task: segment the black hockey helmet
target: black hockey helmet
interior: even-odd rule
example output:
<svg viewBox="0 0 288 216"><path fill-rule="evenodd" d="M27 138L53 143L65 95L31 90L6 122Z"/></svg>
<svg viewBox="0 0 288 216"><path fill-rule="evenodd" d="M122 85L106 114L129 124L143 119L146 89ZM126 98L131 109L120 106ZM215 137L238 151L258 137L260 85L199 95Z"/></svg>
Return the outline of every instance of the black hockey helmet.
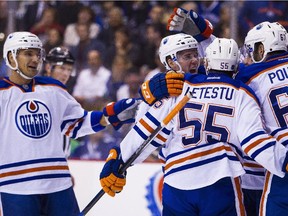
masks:
<svg viewBox="0 0 288 216"><path fill-rule="evenodd" d="M71 53L67 48L63 47L56 47L52 49L51 49L47 55L46 57L46 61L49 63L57 65L63 65L64 63L67 64L72 64L72 66L75 62L75 60Z"/></svg>

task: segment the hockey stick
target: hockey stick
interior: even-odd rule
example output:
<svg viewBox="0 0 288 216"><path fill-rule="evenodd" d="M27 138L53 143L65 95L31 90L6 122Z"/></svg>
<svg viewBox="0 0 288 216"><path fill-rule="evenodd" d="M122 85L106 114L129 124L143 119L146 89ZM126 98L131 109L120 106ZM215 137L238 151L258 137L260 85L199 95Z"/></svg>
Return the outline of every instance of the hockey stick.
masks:
<svg viewBox="0 0 288 216"><path fill-rule="evenodd" d="M159 133L173 118L185 105L189 100L191 98L191 94L189 91L167 115L161 123L151 134L138 148L123 165L120 169L118 173L123 174L139 156L144 150L146 146L148 146L155 138ZM94 206L105 193L103 189L101 189L96 195L82 211L79 215L79 216L83 216L87 214L90 209Z"/></svg>

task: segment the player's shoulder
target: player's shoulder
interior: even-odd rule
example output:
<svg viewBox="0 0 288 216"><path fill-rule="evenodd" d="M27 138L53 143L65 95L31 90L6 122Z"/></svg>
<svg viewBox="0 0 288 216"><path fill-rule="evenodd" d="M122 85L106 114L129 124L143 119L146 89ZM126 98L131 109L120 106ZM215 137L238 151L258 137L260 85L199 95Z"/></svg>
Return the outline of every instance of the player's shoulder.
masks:
<svg viewBox="0 0 288 216"><path fill-rule="evenodd" d="M260 105L260 101L258 97L255 93L253 89L251 88L246 84L240 80L234 80L239 83L239 89L242 93L243 92L244 97L248 96L247 95L249 96L253 99L259 104L257 105Z"/></svg>
<svg viewBox="0 0 288 216"><path fill-rule="evenodd" d="M51 77L43 76L38 76L34 78L35 80L35 85L49 85L54 86L52 85L66 89L66 86L58 80L55 79Z"/></svg>
<svg viewBox="0 0 288 216"><path fill-rule="evenodd" d="M281 65L285 65L288 64L288 52L284 52L276 55L273 55L267 58L265 62L254 63L250 65L246 66L244 64L240 64L239 67L239 71L235 79L243 81L245 83L249 83L253 78L259 76L257 75L261 75L261 73L266 71L271 70L276 67Z"/></svg>
<svg viewBox="0 0 288 216"><path fill-rule="evenodd" d="M184 80L189 83L200 83L204 81L207 77L206 75L202 74L194 74L186 73L184 76Z"/></svg>
<svg viewBox="0 0 288 216"><path fill-rule="evenodd" d="M10 82L4 81L7 80L7 77L4 77L0 79L0 90L4 90L12 86L12 84Z"/></svg>

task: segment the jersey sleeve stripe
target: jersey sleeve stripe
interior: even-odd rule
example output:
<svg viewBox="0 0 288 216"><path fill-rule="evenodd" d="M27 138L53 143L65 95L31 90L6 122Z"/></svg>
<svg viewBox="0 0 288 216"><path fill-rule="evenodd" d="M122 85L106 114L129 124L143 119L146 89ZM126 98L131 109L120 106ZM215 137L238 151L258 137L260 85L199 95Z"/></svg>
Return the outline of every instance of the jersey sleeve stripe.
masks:
<svg viewBox="0 0 288 216"><path fill-rule="evenodd" d="M269 137L262 138L257 140L250 144L246 147L244 147L244 151L247 155L249 151L257 146L259 146L259 145L267 140L271 139L271 136L267 136Z"/></svg>
<svg viewBox="0 0 288 216"><path fill-rule="evenodd" d="M265 174L264 170L258 172L253 170L254 171L252 171L245 169L246 174L249 174L259 176L265 176Z"/></svg>
<svg viewBox="0 0 288 216"><path fill-rule="evenodd" d="M262 152L266 149L267 149L275 145L277 143L274 141L272 141L267 143L261 148L259 148L251 154L252 159L253 158L255 158Z"/></svg>
<svg viewBox="0 0 288 216"><path fill-rule="evenodd" d="M249 142L256 137L260 135L264 135L267 134L263 131L259 131L259 132L254 133L249 136L246 138L241 142L241 146L242 146Z"/></svg>
<svg viewBox="0 0 288 216"><path fill-rule="evenodd" d="M244 161L243 166L247 167L256 168L264 168L262 166L256 163L245 162Z"/></svg>
<svg viewBox="0 0 288 216"><path fill-rule="evenodd" d="M287 132L283 134L282 134L278 136L277 135L277 140L282 140L280 139L288 137L288 132Z"/></svg>
<svg viewBox="0 0 288 216"><path fill-rule="evenodd" d="M148 137L136 124L133 128L137 133L143 140L147 140Z"/></svg>
<svg viewBox="0 0 288 216"><path fill-rule="evenodd" d="M161 146L162 146L162 145L158 143L154 140L150 143L155 147L157 148Z"/></svg>
<svg viewBox="0 0 288 216"><path fill-rule="evenodd" d="M155 130L147 124L149 123L146 122L142 119L140 119L139 121L140 125L141 123L142 125L145 129L151 133Z"/></svg>
<svg viewBox="0 0 288 216"><path fill-rule="evenodd" d="M79 119L75 122L73 123L75 124L70 125L68 129L65 133L66 136L69 136L70 132L74 129L77 124L78 123L82 122L84 119L85 118L81 118Z"/></svg>
<svg viewBox="0 0 288 216"><path fill-rule="evenodd" d="M159 134L155 137L157 138L163 142L163 143L166 142L167 139L165 138L160 134Z"/></svg>
<svg viewBox="0 0 288 216"><path fill-rule="evenodd" d="M77 133L82 126L83 125L83 121L84 119L80 121L79 121L76 127L75 126L71 137L72 138L76 138L77 137Z"/></svg>
<svg viewBox="0 0 288 216"><path fill-rule="evenodd" d="M148 112L144 115L157 126L161 125L160 124L160 122L153 116Z"/></svg>

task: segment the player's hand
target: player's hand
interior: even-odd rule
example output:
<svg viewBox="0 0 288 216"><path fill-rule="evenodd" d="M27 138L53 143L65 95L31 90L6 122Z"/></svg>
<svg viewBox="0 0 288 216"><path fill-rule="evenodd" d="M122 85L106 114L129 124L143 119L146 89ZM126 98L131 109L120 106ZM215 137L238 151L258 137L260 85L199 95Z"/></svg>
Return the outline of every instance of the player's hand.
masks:
<svg viewBox="0 0 288 216"><path fill-rule="evenodd" d="M109 103L104 107L103 112L104 115L108 121L114 128L116 130L118 130L123 124L128 123L132 123L135 121L135 117L138 105L140 104L141 100L130 98L126 99L123 99L117 102L113 102Z"/></svg>
<svg viewBox="0 0 288 216"><path fill-rule="evenodd" d="M141 97L147 104L152 105L156 102L156 101L168 96L177 96L181 94L182 92L184 81L184 74L173 72L168 72L166 73L159 73L154 76L149 80L148 80L142 84L139 92Z"/></svg>
<svg viewBox="0 0 288 216"><path fill-rule="evenodd" d="M192 36L199 42L200 42L210 37L213 32L213 28L212 24L194 11L192 10L188 11L182 8L174 8L174 11L167 23L167 30L171 31L182 32L183 32Z"/></svg>
<svg viewBox="0 0 288 216"><path fill-rule="evenodd" d="M118 147L113 147L110 151L105 164L100 174L100 183L102 187L103 190L108 194L113 197L115 196L115 193L118 193L122 191L126 183L126 172L123 174L119 174L119 170L122 164L123 166L123 161L121 157L120 148Z"/></svg>

